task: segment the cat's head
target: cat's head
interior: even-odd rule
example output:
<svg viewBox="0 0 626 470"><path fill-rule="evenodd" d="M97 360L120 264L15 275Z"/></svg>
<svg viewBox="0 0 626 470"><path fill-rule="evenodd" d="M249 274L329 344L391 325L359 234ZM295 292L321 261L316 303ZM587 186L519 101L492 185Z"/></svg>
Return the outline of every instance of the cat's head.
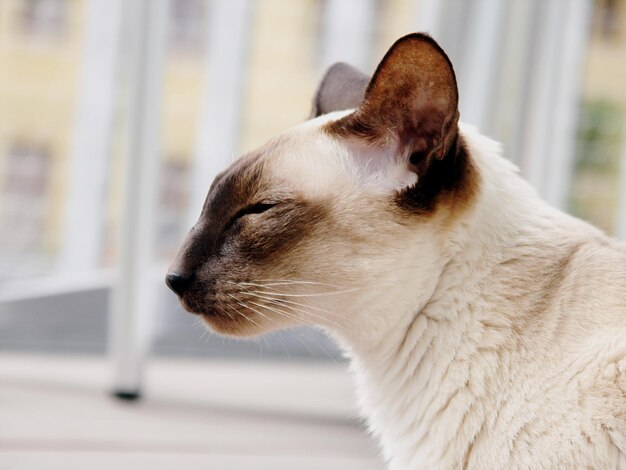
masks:
<svg viewBox="0 0 626 470"><path fill-rule="evenodd" d="M314 118L276 137L266 145L238 159L214 180L198 221L187 236L166 278L186 309L203 316L207 323L219 333L244 336L298 324L314 324L347 331L357 324L382 329L392 321L389 307L414 308L423 292L431 289L440 268L442 239L475 198L477 176L458 131L458 92L452 65L440 47L427 35L413 33L398 40L383 58L371 80L348 66L336 64L327 74L314 98Z"/></svg>

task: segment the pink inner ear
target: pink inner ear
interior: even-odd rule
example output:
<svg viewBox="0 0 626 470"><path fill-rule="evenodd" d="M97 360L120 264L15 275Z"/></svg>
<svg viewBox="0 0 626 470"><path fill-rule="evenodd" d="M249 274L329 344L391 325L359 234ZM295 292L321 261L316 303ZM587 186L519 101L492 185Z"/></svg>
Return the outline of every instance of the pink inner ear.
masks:
<svg viewBox="0 0 626 470"><path fill-rule="evenodd" d="M358 138L349 138L344 142L349 154L347 163L348 169L355 177L359 183L378 192L390 192L414 185L418 179L417 173L413 171L407 156L401 154L401 149L397 143L387 147L381 147L369 145Z"/></svg>
<svg viewBox="0 0 626 470"><path fill-rule="evenodd" d="M377 145L385 146L394 141L401 145L404 152L422 154L426 161L431 155L441 159L445 155L457 132L458 110L458 94L454 72L451 63L443 51L429 36L422 34L412 34L402 38L395 43L383 58L367 88L363 103L355 112L330 124L327 129L332 134L343 136L354 136Z"/></svg>

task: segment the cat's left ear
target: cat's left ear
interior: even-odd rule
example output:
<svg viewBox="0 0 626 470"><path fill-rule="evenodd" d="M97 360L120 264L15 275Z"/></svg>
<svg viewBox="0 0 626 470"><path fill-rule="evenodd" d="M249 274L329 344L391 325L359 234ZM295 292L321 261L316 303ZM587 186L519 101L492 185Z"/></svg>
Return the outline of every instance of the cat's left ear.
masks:
<svg viewBox="0 0 626 470"><path fill-rule="evenodd" d="M370 146L387 150L386 154L400 155L419 176L433 159L442 160L455 143L458 130L458 90L455 76L450 60L436 42L429 35L417 33L402 37L393 45L382 60L367 87L363 102L355 112L328 124L327 130L333 134L346 137L355 137L365 140Z"/></svg>
<svg viewBox="0 0 626 470"><path fill-rule="evenodd" d="M312 110L310 116L312 118L325 114L336 111L355 109L360 106L363 100L370 77L348 64L340 62L331 66L324 75L318 87L313 100Z"/></svg>

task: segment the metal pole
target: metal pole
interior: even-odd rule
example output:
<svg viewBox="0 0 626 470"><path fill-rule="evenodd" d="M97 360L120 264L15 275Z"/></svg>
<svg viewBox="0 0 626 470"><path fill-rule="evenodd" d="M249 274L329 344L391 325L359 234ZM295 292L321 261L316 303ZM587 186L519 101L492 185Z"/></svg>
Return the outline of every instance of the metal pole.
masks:
<svg viewBox="0 0 626 470"><path fill-rule="evenodd" d="M580 0L572 2L568 2L565 10L564 25L557 66L557 73L554 78L559 85L554 89L553 103L554 115L552 121L551 130L548 140L548 148L546 156L546 176L544 180L544 194L547 201L558 208L566 209L573 170L577 123L580 100L580 91L582 76L582 70L587 49L591 12L591 4L589 0Z"/></svg>
<svg viewBox="0 0 626 470"><path fill-rule="evenodd" d="M495 102L497 102L497 85L496 80L503 45L504 26L507 4L500 0L480 0L475 7L476 11L470 17L472 21L467 41L463 47L463 63L460 79L460 110L464 122L475 124L483 133L491 134L493 130L489 124Z"/></svg>
<svg viewBox="0 0 626 470"><path fill-rule="evenodd" d="M129 80L127 163L120 248L119 279L113 294L110 315L110 352L113 363L113 392L117 397L125 399L137 399L140 393L143 365L149 346L151 314L154 308L154 291L150 272L153 264L157 173L160 162L158 135L160 120L160 109L162 66L168 2L164 0L137 0L125 3L128 39L127 43Z"/></svg>
<svg viewBox="0 0 626 470"><path fill-rule="evenodd" d="M108 163L110 154L118 53L122 4L121 0L89 0L88 7L85 43L82 62L83 66L72 144L69 187L66 199L64 230L58 264L59 271L85 272L97 268L100 259L103 222L103 205Z"/></svg>
<svg viewBox="0 0 626 470"><path fill-rule="evenodd" d="M432 37L438 40L441 32L442 26L441 22L442 12L444 6L445 0L415 0L417 14L416 27L416 31L429 33Z"/></svg>
<svg viewBox="0 0 626 470"><path fill-rule="evenodd" d="M503 143L506 157L517 164L520 160L523 123L525 105L526 79L531 58L530 50L533 31L532 25L536 6L534 1L525 1L521 2L513 2L508 6L507 18L503 26L504 30L503 49L499 63L498 83L493 112L490 118L490 128L494 137Z"/></svg>
<svg viewBox="0 0 626 470"><path fill-rule="evenodd" d="M321 65L324 70L335 62L346 62L364 71L368 71L371 66L370 62L373 40L373 28L376 10L376 0L327 0L324 4L324 9L322 17L323 21L322 56Z"/></svg>
<svg viewBox="0 0 626 470"><path fill-rule="evenodd" d="M555 0L548 2L540 3L539 8L536 12L537 29L533 50L534 60L531 66L524 126L522 137L522 157L520 163L521 169L525 176L541 195L545 196L544 185L546 168L548 143L550 137L553 120L554 103L553 98L558 85L556 78L559 42L563 27L562 19L566 6L562 0Z"/></svg>
<svg viewBox="0 0 626 470"><path fill-rule="evenodd" d="M198 217L211 182L218 172L231 162L234 157L239 134L243 83L247 54L252 4L250 0L213 0L211 4L210 17L207 40L207 69L200 114L198 137L192 177L191 192L188 219L189 226L193 225Z"/></svg>

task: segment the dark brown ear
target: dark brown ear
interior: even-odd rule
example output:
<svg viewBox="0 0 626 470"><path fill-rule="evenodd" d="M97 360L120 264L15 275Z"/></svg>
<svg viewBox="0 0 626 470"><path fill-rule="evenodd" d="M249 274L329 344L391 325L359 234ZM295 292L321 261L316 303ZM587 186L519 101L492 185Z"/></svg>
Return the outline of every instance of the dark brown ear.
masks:
<svg viewBox="0 0 626 470"><path fill-rule="evenodd" d="M370 80L368 76L351 66L345 63L336 63L329 68L321 81L314 98L311 118L312 118L335 111L354 109L360 106L363 100L366 88Z"/></svg>
<svg viewBox="0 0 626 470"><path fill-rule="evenodd" d="M328 130L335 133L362 137L380 147L392 147L415 163L420 160L431 160L427 157L443 158L455 141L458 125L458 91L453 67L445 53L433 39L425 34L414 33L399 39L384 56L366 90L363 103L354 113L330 124Z"/></svg>

